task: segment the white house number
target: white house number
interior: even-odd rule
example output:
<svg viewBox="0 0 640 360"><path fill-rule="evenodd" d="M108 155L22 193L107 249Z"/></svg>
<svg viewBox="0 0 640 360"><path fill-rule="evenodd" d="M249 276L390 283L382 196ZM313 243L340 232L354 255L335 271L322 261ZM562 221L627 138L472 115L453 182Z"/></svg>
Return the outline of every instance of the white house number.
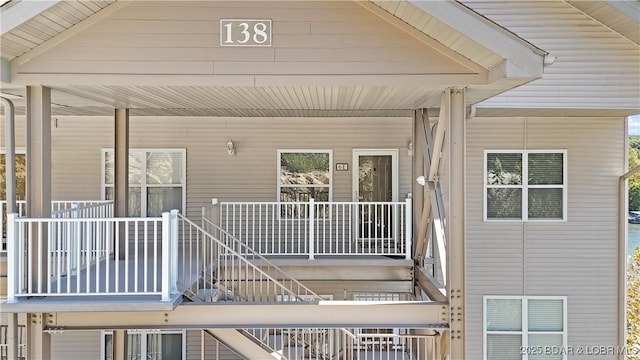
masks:
<svg viewBox="0 0 640 360"><path fill-rule="evenodd" d="M225 19L220 19L220 46L271 46L271 20Z"/></svg>

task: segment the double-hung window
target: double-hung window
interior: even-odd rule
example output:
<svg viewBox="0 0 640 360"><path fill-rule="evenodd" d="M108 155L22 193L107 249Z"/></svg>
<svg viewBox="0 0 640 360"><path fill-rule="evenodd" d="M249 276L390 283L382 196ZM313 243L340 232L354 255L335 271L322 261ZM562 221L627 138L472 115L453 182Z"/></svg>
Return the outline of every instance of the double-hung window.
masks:
<svg viewBox="0 0 640 360"><path fill-rule="evenodd" d="M186 338L184 330L127 330L127 342L126 355L125 359L130 360L146 359L149 360L162 360L166 359L179 360L186 359ZM112 352L113 346L113 335L112 331L103 331L102 360L110 360L115 359Z"/></svg>
<svg viewBox="0 0 640 360"><path fill-rule="evenodd" d="M177 209L183 212L186 192L186 149L129 149L129 216L161 216L162 212ZM103 152L103 199L113 200L114 174L114 163L113 150L106 148Z"/></svg>
<svg viewBox="0 0 640 360"><path fill-rule="evenodd" d="M497 151L485 151L484 156L485 171L484 178L484 220L566 220L567 212L567 150L499 150Z"/></svg>
<svg viewBox="0 0 640 360"><path fill-rule="evenodd" d="M565 360L567 353L567 298L562 296L484 296L484 360L512 360L516 359L531 360L543 359L548 360Z"/></svg>

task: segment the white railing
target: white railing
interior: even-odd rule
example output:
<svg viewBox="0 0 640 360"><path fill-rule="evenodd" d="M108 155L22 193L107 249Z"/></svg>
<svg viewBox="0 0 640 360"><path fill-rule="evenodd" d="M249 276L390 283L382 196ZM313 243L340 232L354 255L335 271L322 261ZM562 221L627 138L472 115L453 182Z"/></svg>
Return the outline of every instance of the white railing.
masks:
<svg viewBox="0 0 640 360"><path fill-rule="evenodd" d="M329 328L272 328L268 329L242 329L243 334L270 351L274 358L284 360L302 359L315 360L432 360L439 359L438 336L411 334L408 329L403 329L402 334L393 334L385 333L379 329L368 329L366 333L360 333L352 330Z"/></svg>
<svg viewBox="0 0 640 360"><path fill-rule="evenodd" d="M8 346L9 329L8 325L0 325L0 360L6 360L13 359L9 355L9 344ZM26 359L26 325L19 325L17 326L18 348L18 358L15 360L22 360Z"/></svg>
<svg viewBox="0 0 640 360"><path fill-rule="evenodd" d="M109 200L66 200L62 201L51 201L52 217L113 217L113 201ZM0 251L6 250L6 224L7 204L7 200L0 200L0 240L3 242L0 245ZM16 203L16 211L18 215L22 217L26 216L26 201L19 199ZM75 208L76 212L69 210ZM60 216L53 215L58 213ZM76 216L71 216L72 213Z"/></svg>
<svg viewBox="0 0 640 360"><path fill-rule="evenodd" d="M203 227L198 226L180 215L181 250L184 255L181 264L189 269L183 269L182 274L192 274L200 272L191 279L180 279L181 283L190 284L201 277L205 280L200 291L209 294L218 289L224 293L219 295L224 299L236 301L257 301L264 302L287 301L313 301L321 299L318 295L242 242L207 219L203 219Z"/></svg>
<svg viewBox="0 0 640 360"><path fill-rule="evenodd" d="M9 213L7 225L8 245L7 264L9 273L7 291L9 301L14 301L17 297L38 296L126 295L161 295L163 300L168 300L176 290L176 276L175 272L177 257L175 249L177 242L177 211L163 214L163 218L21 218Z"/></svg>
<svg viewBox="0 0 640 360"><path fill-rule="evenodd" d="M383 255L400 256L410 259L412 230L411 217L411 199L401 202L316 202L312 199L308 202L220 202L220 226L262 255L304 255L312 259L317 255Z"/></svg>

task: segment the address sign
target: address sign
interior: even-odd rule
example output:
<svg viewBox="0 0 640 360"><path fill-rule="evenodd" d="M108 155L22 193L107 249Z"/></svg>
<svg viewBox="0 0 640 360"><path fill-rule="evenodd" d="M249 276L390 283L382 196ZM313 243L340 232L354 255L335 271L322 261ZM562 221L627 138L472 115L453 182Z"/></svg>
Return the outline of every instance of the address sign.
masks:
<svg viewBox="0 0 640 360"><path fill-rule="evenodd" d="M271 20L265 19L220 19L220 46L271 46Z"/></svg>

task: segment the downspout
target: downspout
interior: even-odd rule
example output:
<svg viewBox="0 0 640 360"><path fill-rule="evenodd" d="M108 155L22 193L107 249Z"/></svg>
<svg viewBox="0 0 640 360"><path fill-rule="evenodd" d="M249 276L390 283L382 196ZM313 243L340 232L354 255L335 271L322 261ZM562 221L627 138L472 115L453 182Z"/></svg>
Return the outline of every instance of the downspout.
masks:
<svg viewBox="0 0 640 360"><path fill-rule="evenodd" d="M16 213L16 185L15 162L15 113L13 103L8 99L0 96L0 102L4 108L5 130L5 146L6 150L5 159L5 166L6 171L5 175L6 185L7 214ZM7 354L9 359L18 359L18 317L16 313L8 314ZM16 274L11 274L7 273L7 276L16 276ZM10 242L8 239L7 245L8 247Z"/></svg>
<svg viewBox="0 0 640 360"><path fill-rule="evenodd" d="M620 289L618 292L619 298L618 303L619 313L618 318L620 323L618 327L619 334L618 335L619 346L626 348L627 335L626 318L627 305L626 301L627 295L627 290L626 275L627 271L628 223L627 217L628 207L628 179L636 174L640 173L640 164L621 176L619 180L619 201L620 205L619 209L618 244L618 257L619 265L618 274L619 278L618 285ZM628 137L625 137L624 146L625 152L624 169L628 168L628 150L629 146ZM628 134L628 122L625 121L625 134ZM619 355L621 359L625 357Z"/></svg>

